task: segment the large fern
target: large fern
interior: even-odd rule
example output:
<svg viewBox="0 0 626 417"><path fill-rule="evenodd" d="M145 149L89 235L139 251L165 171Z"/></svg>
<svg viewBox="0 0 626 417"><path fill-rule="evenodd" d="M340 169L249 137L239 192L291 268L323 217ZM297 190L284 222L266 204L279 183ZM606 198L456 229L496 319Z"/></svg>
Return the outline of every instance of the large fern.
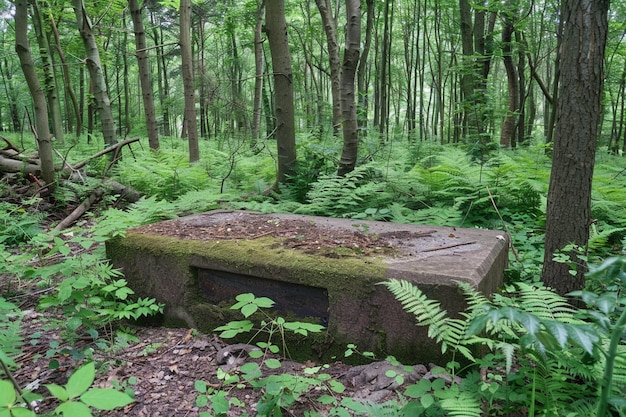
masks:
<svg viewBox="0 0 626 417"><path fill-rule="evenodd" d="M474 356L469 347L470 343L466 335L467 327L469 323L467 313L462 314L463 318L449 318L446 311L441 308L440 302L434 300L430 300L420 289L407 281L392 279L381 284L387 287L398 301L400 301L406 311L414 315L419 326L428 326L428 336L441 344L442 353L446 353L450 348L459 353L467 359L471 361L475 360Z"/></svg>

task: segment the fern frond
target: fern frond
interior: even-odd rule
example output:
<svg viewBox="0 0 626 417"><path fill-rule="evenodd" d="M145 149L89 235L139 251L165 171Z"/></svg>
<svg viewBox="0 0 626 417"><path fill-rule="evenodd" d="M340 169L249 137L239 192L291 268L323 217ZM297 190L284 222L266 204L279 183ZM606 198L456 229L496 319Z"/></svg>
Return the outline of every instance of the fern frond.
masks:
<svg viewBox="0 0 626 417"><path fill-rule="evenodd" d="M481 403L479 401L476 397L470 393L463 391L457 393L457 395L442 399L440 403L441 408L451 417L481 417L482 413Z"/></svg>
<svg viewBox="0 0 626 417"><path fill-rule="evenodd" d="M403 306L404 310L414 315L419 326L428 326L428 336L437 342L441 344L443 354L450 348L460 353L469 360L473 360L474 358L470 350L465 346L466 333L469 320L457 319L448 318L447 311L442 309L438 301L428 299L427 297L420 289L409 282L402 280L392 279L383 283Z"/></svg>

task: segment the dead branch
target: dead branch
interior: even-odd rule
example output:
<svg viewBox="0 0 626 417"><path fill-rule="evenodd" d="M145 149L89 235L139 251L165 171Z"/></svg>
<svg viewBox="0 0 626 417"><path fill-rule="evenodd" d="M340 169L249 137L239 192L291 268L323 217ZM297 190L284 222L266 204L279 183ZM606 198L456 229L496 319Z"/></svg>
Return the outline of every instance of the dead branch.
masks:
<svg viewBox="0 0 626 417"><path fill-rule="evenodd" d="M103 190L99 188L93 191L79 206L75 208L73 212L59 223L54 229L58 231L66 229L68 227L81 217L95 202L102 198L104 194Z"/></svg>
<svg viewBox="0 0 626 417"><path fill-rule="evenodd" d="M103 150L91 156L83 161L73 165L73 169L77 170L85 166L92 160L99 157L111 152L116 152L124 146L139 141L139 138L133 138L127 139L122 141Z"/></svg>

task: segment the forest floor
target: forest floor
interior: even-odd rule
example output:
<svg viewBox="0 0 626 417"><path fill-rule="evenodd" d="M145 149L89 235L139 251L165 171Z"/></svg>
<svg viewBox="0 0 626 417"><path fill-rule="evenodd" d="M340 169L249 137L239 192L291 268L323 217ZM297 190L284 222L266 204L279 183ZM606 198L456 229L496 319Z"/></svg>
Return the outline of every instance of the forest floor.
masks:
<svg viewBox="0 0 626 417"><path fill-rule="evenodd" d="M101 416L197 416L202 412L211 411L209 406L197 407L196 399L200 393L195 390L196 381L205 381L210 388L227 390L229 398L238 398L238 405L231 406L227 416L257 415L256 406L265 391L252 388L250 383L224 386L217 376L219 367L238 375L238 366L252 359L246 354L251 346L229 345L214 334L201 334L193 329L131 326L136 340L107 349L94 349L93 357L97 365L96 387L129 387L134 391L135 402L122 409L103 412ZM21 282L20 293L8 300L19 305L24 313L22 328L24 343L21 354L16 360L20 367L14 373L14 378L21 387L46 396L45 384L65 385L70 375L81 365L70 352L80 352L94 346L94 341L86 336L70 344L62 339L59 321L51 320L53 313L36 310L38 298L43 292ZM397 390L401 388L395 379L384 374L395 366L387 362L375 362L368 365L351 366L338 362L328 365L320 371L341 382L346 390L338 394L323 384L310 387L283 411L286 416L303 416L314 409L321 415L328 415L332 407L315 400L325 393L335 396L338 405L346 397L378 404L391 400L398 400ZM289 225L299 238L306 233L306 239L293 239L288 241L304 250L310 249L301 242L314 242L314 246L337 244L338 239L345 246L367 251L389 250L388 244L378 238L373 240L363 233L317 236L312 235L316 229L297 222ZM282 366L276 370L262 366L263 376L283 373L308 377L304 370L321 365L312 362L297 363L281 358ZM405 374L404 386L421 378L434 378L425 365L415 365L409 373L406 368L394 368ZM266 233L267 222L252 228L249 223L243 228L235 230L231 226L227 233ZM49 396L37 406L40 413L51 411L59 404ZM63 218L63 213L54 213L54 204L40 206L49 211L48 222L55 223ZM0 275L0 295L12 285ZM225 229L214 233L226 233Z"/></svg>

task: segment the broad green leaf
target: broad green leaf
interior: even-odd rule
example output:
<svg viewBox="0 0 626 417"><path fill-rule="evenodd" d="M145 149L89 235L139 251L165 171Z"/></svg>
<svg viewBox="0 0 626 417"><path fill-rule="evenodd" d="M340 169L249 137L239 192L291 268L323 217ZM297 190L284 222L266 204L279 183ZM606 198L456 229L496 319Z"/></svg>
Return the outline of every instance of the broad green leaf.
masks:
<svg viewBox="0 0 626 417"><path fill-rule="evenodd" d="M4 407L11 406L15 403L16 399L16 393L12 383L6 380L0 380L0 407Z"/></svg>
<svg viewBox="0 0 626 417"><path fill-rule="evenodd" d="M594 345L598 342L599 338L590 326L586 325L577 325L565 324L569 337L570 341L581 347L588 353L593 356L593 351Z"/></svg>
<svg viewBox="0 0 626 417"><path fill-rule="evenodd" d="M332 404L334 404L336 400L335 399L333 396L326 394L321 396L316 400L319 402L319 403L327 405Z"/></svg>
<svg viewBox="0 0 626 417"><path fill-rule="evenodd" d="M567 341L568 337L568 333L566 328L563 323L551 320L544 320L543 324L551 335L555 338L558 343L560 347L564 347Z"/></svg>
<svg viewBox="0 0 626 417"><path fill-rule="evenodd" d="M11 417L35 417L38 415L25 407L20 407L15 407L11 409Z"/></svg>
<svg viewBox="0 0 626 417"><path fill-rule="evenodd" d="M88 362L71 375L66 385L66 388L69 398L75 398L87 391L92 384L95 378L95 366L93 362Z"/></svg>
<svg viewBox="0 0 626 417"><path fill-rule="evenodd" d="M420 398L420 402L421 404L424 408L428 408L434 404L435 400L433 396L429 394L425 394Z"/></svg>
<svg viewBox="0 0 626 417"><path fill-rule="evenodd" d="M272 307L275 303L274 301L269 298L265 297L260 297L255 299L254 303L259 307L264 308L268 308Z"/></svg>
<svg viewBox="0 0 626 417"><path fill-rule="evenodd" d="M281 367L281 362L278 360L277 359L269 358L264 361L264 363L268 368L273 369L277 369Z"/></svg>
<svg viewBox="0 0 626 417"><path fill-rule="evenodd" d="M423 396L426 392L430 390L431 384L428 379L421 379L418 383L408 386L404 393L405 396L412 398L419 398Z"/></svg>
<svg viewBox="0 0 626 417"><path fill-rule="evenodd" d="M329 383L329 385L332 391L338 393L343 393L345 390L345 385L340 382L336 380L331 380Z"/></svg>
<svg viewBox="0 0 626 417"><path fill-rule="evenodd" d="M210 401L211 399L211 405L216 416L225 413L229 411L230 405L228 401L225 396L225 391L218 391L215 395L211 396Z"/></svg>
<svg viewBox="0 0 626 417"><path fill-rule="evenodd" d="M56 384L46 384L45 386L53 396L57 398L61 401L66 401L70 398L66 390L62 387Z"/></svg>
<svg viewBox="0 0 626 417"><path fill-rule="evenodd" d="M116 390L112 388L94 388L81 395L80 399L82 401L90 406L100 410L112 410L116 408L126 406L134 401L130 396L125 393Z"/></svg>
<svg viewBox="0 0 626 417"><path fill-rule="evenodd" d="M250 317L253 314L258 310L258 306L254 304L247 304L241 307L241 312L246 318Z"/></svg>
<svg viewBox="0 0 626 417"><path fill-rule="evenodd" d="M55 411L57 414L61 414L65 417L93 417L92 413L87 405L81 402L68 401L63 403L56 408Z"/></svg>

